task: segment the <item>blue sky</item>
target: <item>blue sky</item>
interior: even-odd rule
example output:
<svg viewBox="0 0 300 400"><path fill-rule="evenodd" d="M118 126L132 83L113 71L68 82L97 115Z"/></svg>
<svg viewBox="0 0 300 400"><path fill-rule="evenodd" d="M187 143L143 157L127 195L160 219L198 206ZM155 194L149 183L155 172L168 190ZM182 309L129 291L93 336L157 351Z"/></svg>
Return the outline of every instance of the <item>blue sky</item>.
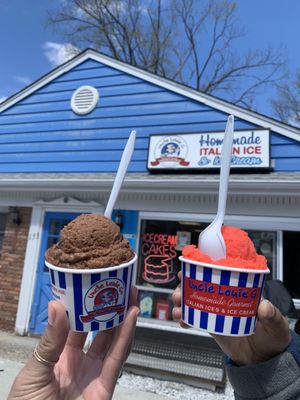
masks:
<svg viewBox="0 0 300 400"><path fill-rule="evenodd" d="M1 52L0 75L0 100L7 98L50 71L60 63L66 60L64 49L66 44L50 29L45 27L46 11L50 6L63 0L0 0L0 46ZM300 0L237 0L238 8L237 14L241 25L245 28L247 35L240 44L242 50L248 48L255 49L269 45L276 47L281 44L286 47L286 54L291 72L300 67L300 48L299 44L300 30L299 18L300 12ZM274 93L270 90L259 97L256 103L258 112L272 114L268 99Z"/></svg>

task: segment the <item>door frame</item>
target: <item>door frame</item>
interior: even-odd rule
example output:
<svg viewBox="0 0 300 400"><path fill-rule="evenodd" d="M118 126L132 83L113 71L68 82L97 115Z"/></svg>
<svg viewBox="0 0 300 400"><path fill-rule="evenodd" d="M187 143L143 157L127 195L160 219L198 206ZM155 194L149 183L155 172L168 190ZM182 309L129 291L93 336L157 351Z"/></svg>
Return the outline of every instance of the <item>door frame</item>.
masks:
<svg viewBox="0 0 300 400"><path fill-rule="evenodd" d="M29 330L29 324L36 282L38 264L41 246L43 227L45 215L46 212L61 212L98 213L103 214L104 208L103 204L92 201L86 203L70 197L62 197L51 201L46 201L42 200L38 201L33 204L30 226L28 234L26 251L25 256L19 299L15 328L17 334L22 336L27 334Z"/></svg>
<svg viewBox="0 0 300 400"><path fill-rule="evenodd" d="M76 218L80 213L76 212L56 211L45 211L44 216L43 226L41 236L41 243L36 273L36 283L34 289L33 298L28 329L29 334L37 335L44 331L44 326L42 327L38 322L38 317L41 311L41 305L43 310L43 315L46 311L45 303L42 299L42 293L46 291L49 293L50 299L52 299L52 295L50 287L50 279L49 272L44 270L45 262L44 254L47 249L50 228L51 220L55 219L72 221L71 220ZM45 282L48 281L48 284Z"/></svg>

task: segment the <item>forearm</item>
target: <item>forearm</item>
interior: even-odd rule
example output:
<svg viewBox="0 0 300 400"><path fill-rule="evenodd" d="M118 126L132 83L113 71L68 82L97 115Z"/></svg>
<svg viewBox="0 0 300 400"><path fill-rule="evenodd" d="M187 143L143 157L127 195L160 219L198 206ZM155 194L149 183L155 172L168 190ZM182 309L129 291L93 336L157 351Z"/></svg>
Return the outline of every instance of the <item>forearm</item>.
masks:
<svg viewBox="0 0 300 400"><path fill-rule="evenodd" d="M300 399L300 337L292 332L292 340L286 351L268 361L261 363L248 366L236 366L231 362L226 364L226 369L228 377L234 389L236 400L248 400L253 399L258 400L262 399L275 400L285 400Z"/></svg>

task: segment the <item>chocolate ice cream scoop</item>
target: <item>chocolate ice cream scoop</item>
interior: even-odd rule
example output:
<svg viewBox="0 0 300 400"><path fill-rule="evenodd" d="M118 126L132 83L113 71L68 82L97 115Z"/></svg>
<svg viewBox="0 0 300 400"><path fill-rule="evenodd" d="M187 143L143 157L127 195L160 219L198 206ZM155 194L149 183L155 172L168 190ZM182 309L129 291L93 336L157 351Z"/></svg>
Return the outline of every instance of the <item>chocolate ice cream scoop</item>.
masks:
<svg viewBox="0 0 300 400"><path fill-rule="evenodd" d="M129 261L135 256L127 239L123 237L118 226L110 219L98 214L83 214L78 217L69 223L62 229L59 242L47 250L45 255L46 261L52 264L63 268L82 269L90 269L105 268L118 265Z"/></svg>

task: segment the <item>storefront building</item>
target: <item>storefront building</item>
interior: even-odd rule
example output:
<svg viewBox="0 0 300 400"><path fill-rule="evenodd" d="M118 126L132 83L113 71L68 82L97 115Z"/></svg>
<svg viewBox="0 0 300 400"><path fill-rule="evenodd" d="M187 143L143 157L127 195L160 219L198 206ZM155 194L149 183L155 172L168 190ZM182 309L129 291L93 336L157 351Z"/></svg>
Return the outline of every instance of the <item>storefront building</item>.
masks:
<svg viewBox="0 0 300 400"><path fill-rule="evenodd" d="M141 312L138 323L137 350L132 359L132 365L143 367L143 338L164 342L156 351L161 354L163 347L168 353L168 359L173 348L182 343L181 353L188 352L187 345L201 340L202 348L211 348L210 353L198 362L211 369L209 377L203 372L203 382L211 381L214 374L219 376L214 380L220 383L223 378L208 359L216 350L208 337L201 333L182 329L172 318L171 293L178 283L179 257L183 245L197 242L198 235L212 220L216 212L219 179L220 151L227 118L229 114L235 115L235 142L229 188L225 223L238 226L248 231L258 251L267 257L272 278L281 279L291 292L296 306L300 309L300 258L297 246L300 240L300 130L267 117L241 108L109 58L91 50L87 50L10 98L0 105L0 282L0 329L8 329L21 335L42 333L47 322L47 304L51 296L49 279L43 257L46 248L57 241L61 227L80 213L103 212L108 199L123 148L132 128L137 130L136 146L131 164L116 205L113 217L138 254L135 282L140 291ZM152 356L147 358L149 365L160 363L152 346ZM175 368L164 361L162 368ZM180 358L181 370L187 367ZM219 354L215 353L218 364Z"/></svg>

